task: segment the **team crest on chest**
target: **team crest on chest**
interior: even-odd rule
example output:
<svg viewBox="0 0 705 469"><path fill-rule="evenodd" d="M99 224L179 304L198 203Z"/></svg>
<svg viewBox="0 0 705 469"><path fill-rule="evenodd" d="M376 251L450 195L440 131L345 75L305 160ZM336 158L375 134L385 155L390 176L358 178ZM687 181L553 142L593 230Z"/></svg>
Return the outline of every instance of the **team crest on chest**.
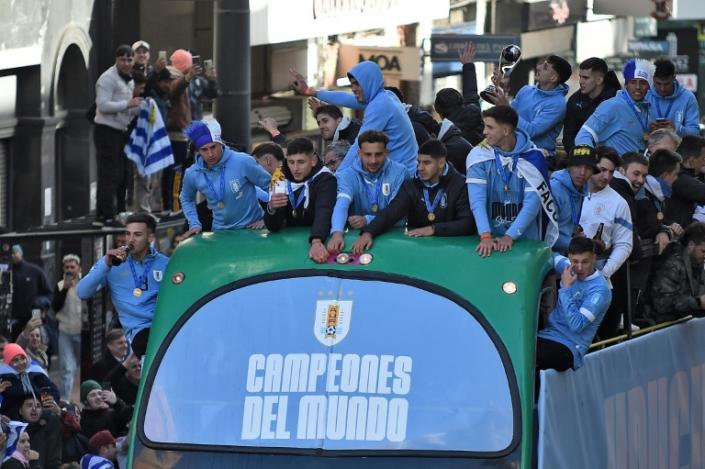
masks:
<svg viewBox="0 0 705 469"><path fill-rule="evenodd" d="M391 191L391 187L390 183L383 183L382 186L382 191L383 195L388 196L390 195Z"/></svg>
<svg viewBox="0 0 705 469"><path fill-rule="evenodd" d="M163 275L163 271L161 270L153 270L153 276L155 280L155 281L160 282L162 281Z"/></svg>

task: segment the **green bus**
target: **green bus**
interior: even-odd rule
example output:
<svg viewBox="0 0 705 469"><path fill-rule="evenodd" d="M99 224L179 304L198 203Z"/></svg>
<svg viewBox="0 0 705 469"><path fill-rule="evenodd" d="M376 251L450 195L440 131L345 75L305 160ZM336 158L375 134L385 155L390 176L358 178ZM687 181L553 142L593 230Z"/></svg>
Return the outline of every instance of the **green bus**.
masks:
<svg viewBox="0 0 705 469"><path fill-rule="evenodd" d="M368 259L316 264L306 258L308 231L292 229L275 234L245 230L204 234L182 243L173 255L163 281L152 329L132 426L129 467L140 468L252 468L387 467L399 465L408 468L503 468L530 467L535 460L534 359L541 284L550 270L551 251L541 242L520 242L509 252L482 258L475 253L476 238L407 238L400 229L379 237Z"/></svg>

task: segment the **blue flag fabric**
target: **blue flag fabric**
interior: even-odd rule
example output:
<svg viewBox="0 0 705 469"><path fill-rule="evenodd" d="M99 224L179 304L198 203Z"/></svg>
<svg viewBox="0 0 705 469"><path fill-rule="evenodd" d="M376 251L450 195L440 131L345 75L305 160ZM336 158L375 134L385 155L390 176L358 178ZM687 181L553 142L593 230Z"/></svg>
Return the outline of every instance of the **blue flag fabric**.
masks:
<svg viewBox="0 0 705 469"><path fill-rule="evenodd" d="M92 454L85 454L80 461L81 469L112 469L114 466L111 461L99 456Z"/></svg>
<svg viewBox="0 0 705 469"><path fill-rule="evenodd" d="M3 460L4 461L10 458L15 451L16 451L20 436L25 430L28 425L27 423L16 421L10 421L8 424L9 434L8 432L7 443Z"/></svg>
<svg viewBox="0 0 705 469"><path fill-rule="evenodd" d="M124 149L126 156L134 162L140 175L148 176L174 164L174 158L169 138L162 118L156 103L153 99L147 98L141 103L136 125Z"/></svg>

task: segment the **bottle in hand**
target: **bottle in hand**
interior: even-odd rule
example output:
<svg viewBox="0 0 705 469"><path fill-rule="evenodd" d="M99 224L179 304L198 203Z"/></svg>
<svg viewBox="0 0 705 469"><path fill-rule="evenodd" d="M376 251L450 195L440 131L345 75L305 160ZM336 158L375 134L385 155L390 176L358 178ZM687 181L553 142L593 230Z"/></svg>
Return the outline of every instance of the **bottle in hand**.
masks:
<svg viewBox="0 0 705 469"><path fill-rule="evenodd" d="M118 266L123 262L125 261L129 252L129 246L122 246L117 249L121 250L122 254L118 256L119 255L112 255L110 256L112 265L114 266Z"/></svg>
<svg viewBox="0 0 705 469"><path fill-rule="evenodd" d="M604 223L600 223L598 228L595 234L592 239L593 239L595 246L595 253L599 255L603 253L606 249L606 247L602 237L604 229Z"/></svg>

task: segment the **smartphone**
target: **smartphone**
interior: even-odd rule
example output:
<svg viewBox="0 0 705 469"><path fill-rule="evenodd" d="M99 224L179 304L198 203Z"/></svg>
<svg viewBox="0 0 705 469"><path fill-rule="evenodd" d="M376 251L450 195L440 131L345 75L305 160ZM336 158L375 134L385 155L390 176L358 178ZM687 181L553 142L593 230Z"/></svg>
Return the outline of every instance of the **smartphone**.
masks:
<svg viewBox="0 0 705 469"><path fill-rule="evenodd" d="M668 120L667 118L657 118L654 120L658 123L662 123Z"/></svg>
<svg viewBox="0 0 705 469"><path fill-rule="evenodd" d="M166 60L167 59L167 55L165 50L160 50L158 53L158 59L162 59Z"/></svg>
<svg viewBox="0 0 705 469"><path fill-rule="evenodd" d="M286 181L277 181L274 187L274 194L285 194L288 192L287 187Z"/></svg>
<svg viewBox="0 0 705 469"><path fill-rule="evenodd" d="M51 395L52 388L50 387L44 387L40 388L40 395L42 399L46 396Z"/></svg>
<svg viewBox="0 0 705 469"><path fill-rule="evenodd" d="M41 318L41 309L35 308L36 309L32 309L32 319L37 319Z"/></svg>
<svg viewBox="0 0 705 469"><path fill-rule="evenodd" d="M65 274L65 278L68 279L73 279L74 277L74 272L66 272Z"/></svg>
<svg viewBox="0 0 705 469"><path fill-rule="evenodd" d="M211 71L213 67L213 60L211 59L207 59L203 61L204 74L208 76L211 74Z"/></svg>
<svg viewBox="0 0 705 469"><path fill-rule="evenodd" d="M192 57L192 61L193 65L201 65L201 56L199 55L193 55Z"/></svg>

